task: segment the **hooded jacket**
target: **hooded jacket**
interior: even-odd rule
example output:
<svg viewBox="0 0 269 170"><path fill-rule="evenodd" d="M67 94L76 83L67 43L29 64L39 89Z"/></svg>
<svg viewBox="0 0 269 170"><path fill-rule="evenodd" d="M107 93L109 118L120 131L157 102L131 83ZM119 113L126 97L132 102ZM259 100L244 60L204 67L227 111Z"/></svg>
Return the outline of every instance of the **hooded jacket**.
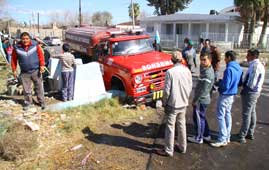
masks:
<svg viewBox="0 0 269 170"><path fill-rule="evenodd" d="M239 64L235 61L230 61L227 65L225 70L224 72L223 79L218 83L219 87L219 93L223 95L233 95L237 94L238 90L238 86L240 82L241 78L243 74L242 70Z"/></svg>

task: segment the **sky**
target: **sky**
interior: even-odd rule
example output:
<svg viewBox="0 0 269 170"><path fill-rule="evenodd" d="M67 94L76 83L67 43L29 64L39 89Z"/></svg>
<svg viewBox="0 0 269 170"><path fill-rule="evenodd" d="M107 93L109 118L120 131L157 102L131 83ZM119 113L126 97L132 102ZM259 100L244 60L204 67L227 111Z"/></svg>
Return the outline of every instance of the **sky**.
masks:
<svg viewBox="0 0 269 170"><path fill-rule="evenodd" d="M39 11L40 17L40 24L46 24L49 20L49 14L56 11L60 13L67 10L76 12L78 13L79 4L79 0L6 0L7 3L4 10L7 14L16 20L21 22L25 22L29 23L30 20L37 22L36 16ZM128 14L128 7L131 1L131 0L81 0L82 6L82 12L86 12L92 14L98 11L107 11L111 13L113 17L112 23L115 24L123 22L130 21ZM193 13L208 14L211 9L214 9L218 11L222 9L233 5L233 0L194 0L189 4L188 8L179 13ZM154 7L149 7L146 0L133 0L140 5L140 11L145 11L148 15L152 15L154 11Z"/></svg>

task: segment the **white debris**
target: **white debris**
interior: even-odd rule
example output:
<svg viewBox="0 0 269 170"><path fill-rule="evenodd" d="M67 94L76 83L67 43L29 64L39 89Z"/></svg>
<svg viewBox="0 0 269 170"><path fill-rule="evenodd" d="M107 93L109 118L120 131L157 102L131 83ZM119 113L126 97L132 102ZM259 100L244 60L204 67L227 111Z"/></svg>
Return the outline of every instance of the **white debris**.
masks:
<svg viewBox="0 0 269 170"><path fill-rule="evenodd" d="M33 131L35 131L40 130L40 129L39 125L36 124L32 122L26 121L25 120L25 124Z"/></svg>
<svg viewBox="0 0 269 170"><path fill-rule="evenodd" d="M90 151L84 158L81 163L82 166L86 165L87 162L89 158L92 153Z"/></svg>
<svg viewBox="0 0 269 170"><path fill-rule="evenodd" d="M77 145L71 148L70 150L73 151L77 150L83 147L83 146L84 145L80 144L78 145Z"/></svg>
<svg viewBox="0 0 269 170"><path fill-rule="evenodd" d="M162 106L162 101L161 100L157 100L156 103L156 108L161 108Z"/></svg>
<svg viewBox="0 0 269 170"><path fill-rule="evenodd" d="M64 121L65 121L67 117L66 118L66 114L61 114L60 117L61 120Z"/></svg>

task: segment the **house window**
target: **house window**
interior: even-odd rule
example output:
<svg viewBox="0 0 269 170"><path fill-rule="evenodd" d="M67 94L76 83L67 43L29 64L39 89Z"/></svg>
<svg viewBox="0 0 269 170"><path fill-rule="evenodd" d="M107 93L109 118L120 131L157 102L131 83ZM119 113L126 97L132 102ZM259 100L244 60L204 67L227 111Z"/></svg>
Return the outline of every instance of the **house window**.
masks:
<svg viewBox="0 0 269 170"><path fill-rule="evenodd" d="M171 35L173 34L173 24L163 24L161 29L162 29L161 33L162 31L162 34L166 34Z"/></svg>
<svg viewBox="0 0 269 170"><path fill-rule="evenodd" d="M146 32L149 33L153 33L154 31L154 26L147 26L146 28Z"/></svg>
<svg viewBox="0 0 269 170"><path fill-rule="evenodd" d="M183 24L176 24L176 34L182 35L183 33Z"/></svg>
<svg viewBox="0 0 269 170"><path fill-rule="evenodd" d="M225 24L210 24L209 28L209 32L212 33L225 33Z"/></svg>

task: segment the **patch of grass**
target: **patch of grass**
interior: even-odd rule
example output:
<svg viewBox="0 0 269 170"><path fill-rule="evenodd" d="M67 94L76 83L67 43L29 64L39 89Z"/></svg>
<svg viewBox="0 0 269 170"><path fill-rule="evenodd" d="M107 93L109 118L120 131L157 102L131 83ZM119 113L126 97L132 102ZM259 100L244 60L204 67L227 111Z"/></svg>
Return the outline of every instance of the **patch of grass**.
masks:
<svg viewBox="0 0 269 170"><path fill-rule="evenodd" d="M140 116L144 116L155 113L152 109L145 110L143 111L136 109L127 109L122 107L119 103L117 99L106 99L94 104L92 104L78 107L65 110L64 111L60 113L55 113L58 114L65 114L66 116L66 120L58 121L58 125L60 126L62 130L68 133L72 132L76 130L80 130L84 128L85 127L89 126L93 129L94 129L99 126L100 126L100 122L102 122L108 124L114 123L118 121L126 121L131 120Z"/></svg>
<svg viewBox="0 0 269 170"><path fill-rule="evenodd" d="M33 132L32 132L23 125L20 123L16 122L9 127L8 128L5 134L1 137L0 142L0 158L7 161L11 161L20 160L30 155L32 152L37 146L37 135Z"/></svg>

